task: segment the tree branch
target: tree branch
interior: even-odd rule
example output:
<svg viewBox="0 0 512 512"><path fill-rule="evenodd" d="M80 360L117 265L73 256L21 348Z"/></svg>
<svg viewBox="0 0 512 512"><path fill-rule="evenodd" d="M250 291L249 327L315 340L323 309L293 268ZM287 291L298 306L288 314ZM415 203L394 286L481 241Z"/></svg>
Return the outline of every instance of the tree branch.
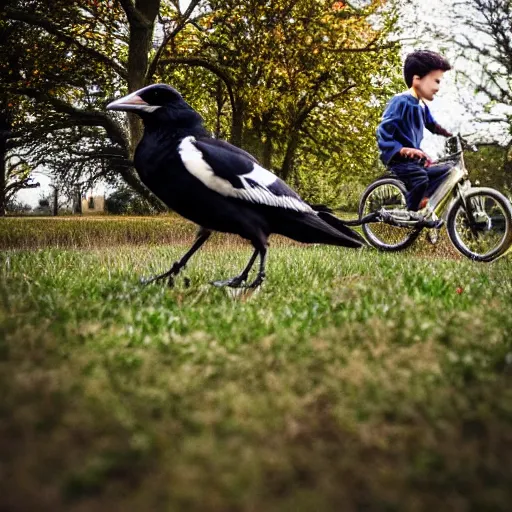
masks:
<svg viewBox="0 0 512 512"><path fill-rule="evenodd" d="M20 21L28 24L42 28L62 41L66 43L77 47L82 52L114 69L122 78L127 79L128 75L126 69L116 62L100 52L84 45L72 37L62 32L60 28L44 17L17 10L7 7L5 12L8 19Z"/></svg>
<svg viewBox="0 0 512 512"><path fill-rule="evenodd" d="M146 28L150 28L152 24L136 7L132 0L120 0L120 3L127 17L128 21L130 25L137 25L142 26Z"/></svg>
<svg viewBox="0 0 512 512"><path fill-rule="evenodd" d="M193 11L200 1L201 0L192 0L182 17L180 14L180 21L174 29L167 35L165 37L162 43L159 47L148 68L145 79L146 83L149 83L157 70L159 62L165 48L171 40L175 38L180 31L185 27L188 22L193 23L194 20L188 20Z"/></svg>
<svg viewBox="0 0 512 512"><path fill-rule="evenodd" d="M366 53L377 52L388 49L392 49L400 47L398 40L397 42L393 42L379 46L368 46L360 48L351 48L327 49L331 52L340 54L343 53Z"/></svg>
<svg viewBox="0 0 512 512"><path fill-rule="evenodd" d="M162 65L170 64L181 65L187 65L195 67L201 67L210 71L220 78L226 86L230 100L231 107L233 112L236 110L236 103L233 88L233 81L227 71L223 70L214 64L204 59L198 58L174 58L170 59L161 60L159 64Z"/></svg>
<svg viewBox="0 0 512 512"><path fill-rule="evenodd" d="M19 88L16 92L41 101L50 103L56 111L67 114L78 121L76 124L84 126L99 126L104 128L112 141L127 149L129 145L124 133L114 121L106 114L96 111L87 111L78 109L66 102L37 89L29 88Z"/></svg>
<svg viewBox="0 0 512 512"><path fill-rule="evenodd" d="M26 178L26 179L9 184L5 189L5 195L12 195L22 189L37 188L41 185L38 182L32 183L29 182L34 178Z"/></svg>

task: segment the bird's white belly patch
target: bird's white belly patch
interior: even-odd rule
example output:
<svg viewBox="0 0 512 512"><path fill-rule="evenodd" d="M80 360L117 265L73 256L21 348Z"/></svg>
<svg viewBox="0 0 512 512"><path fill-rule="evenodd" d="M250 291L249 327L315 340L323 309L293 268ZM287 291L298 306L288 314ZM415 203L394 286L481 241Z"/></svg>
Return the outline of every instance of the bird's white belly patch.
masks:
<svg viewBox="0 0 512 512"><path fill-rule="evenodd" d="M204 160L201 152L193 143L195 137L187 137L179 144L179 152L183 163L186 169L206 186L221 195L264 205L311 213L313 209L301 200L290 196L273 194L267 187L276 181L276 176L259 165L254 164L254 168L250 173L243 175L237 175L244 188L236 188L227 180L217 175L208 163ZM253 186L247 180L255 182L259 186Z"/></svg>

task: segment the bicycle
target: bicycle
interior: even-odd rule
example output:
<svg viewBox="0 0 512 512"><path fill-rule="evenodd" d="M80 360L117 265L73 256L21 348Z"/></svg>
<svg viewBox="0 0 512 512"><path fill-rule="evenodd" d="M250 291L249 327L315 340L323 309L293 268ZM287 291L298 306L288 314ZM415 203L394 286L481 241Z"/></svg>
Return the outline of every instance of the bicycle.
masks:
<svg viewBox="0 0 512 512"><path fill-rule="evenodd" d="M477 150L474 146L470 146L459 134L447 140L446 146L451 153L435 162L453 164L447 177L430 198L430 205L433 214L430 220L426 220L415 212L408 211L405 198L406 188L403 182L390 172L379 178L366 188L361 198L359 208L359 223L368 242L374 247L382 251L401 251L411 246L423 230L440 226L436 219L445 218L448 235L453 245L461 254L475 261L490 262L502 256L512 249L512 207L508 199L497 190L486 187L473 187L469 179L469 173L465 166L463 154L466 149Z"/></svg>

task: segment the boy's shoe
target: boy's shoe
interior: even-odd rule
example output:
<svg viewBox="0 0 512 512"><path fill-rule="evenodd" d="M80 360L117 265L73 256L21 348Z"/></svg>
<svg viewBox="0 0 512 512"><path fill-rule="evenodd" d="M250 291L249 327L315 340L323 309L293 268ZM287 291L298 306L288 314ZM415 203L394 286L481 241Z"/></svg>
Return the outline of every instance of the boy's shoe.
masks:
<svg viewBox="0 0 512 512"><path fill-rule="evenodd" d="M411 218L415 219L418 221L417 225L423 227L436 229L440 229L444 224L443 219L439 219L432 208L428 202L423 208L415 212L414 211L410 211Z"/></svg>
<svg viewBox="0 0 512 512"><path fill-rule="evenodd" d="M420 202L418 208L418 210L421 210L425 208L429 205L429 201L428 197L424 197Z"/></svg>
<svg viewBox="0 0 512 512"><path fill-rule="evenodd" d="M415 213L421 216L425 219L430 219L433 215L435 218L435 214L434 211L429 202L425 202L427 203Z"/></svg>
<svg viewBox="0 0 512 512"><path fill-rule="evenodd" d="M393 225L408 227L422 227L440 229L444 223L443 219L438 219L434 212L430 210L428 218L419 211L401 210L386 210L382 208L378 211L381 221Z"/></svg>
<svg viewBox="0 0 512 512"><path fill-rule="evenodd" d="M438 242L439 238L439 231L436 229L429 229L426 233L426 237L427 241L433 245L434 245Z"/></svg>
<svg viewBox="0 0 512 512"><path fill-rule="evenodd" d="M431 207L428 205L420 211L415 212L419 217L418 221L418 225L429 228L440 229L444 224L444 219L439 219Z"/></svg>
<svg viewBox="0 0 512 512"><path fill-rule="evenodd" d="M433 229L441 229L444 224L444 220L436 217L436 219L432 219L421 221L417 224L420 226Z"/></svg>

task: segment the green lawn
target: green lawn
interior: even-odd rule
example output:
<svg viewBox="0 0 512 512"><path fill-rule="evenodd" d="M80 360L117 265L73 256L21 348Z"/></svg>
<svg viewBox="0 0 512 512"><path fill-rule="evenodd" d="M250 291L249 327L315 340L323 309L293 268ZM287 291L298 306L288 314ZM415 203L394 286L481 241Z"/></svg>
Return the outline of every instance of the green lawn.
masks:
<svg viewBox="0 0 512 512"><path fill-rule="evenodd" d="M504 259L490 265L476 264L420 242L416 252L392 255L327 247L287 245L281 241L270 248L267 280L260 290L242 293L212 287L208 281L238 274L251 254L250 247L220 236L193 258L185 272L191 283L179 278L174 289L158 284L142 287L137 278L164 270L184 252L194 230L185 227L170 245L158 245L159 236L130 245L118 245L124 238L83 243L77 232L58 248L45 241L32 244L34 219L28 220L13 243L12 218L0 222L0 243L4 248L0 260L0 509L12 511L59 510L85 511L236 510L253 511L426 510L510 510L512 494L512 259ZM167 219L164 226L172 232L173 222Z"/></svg>

